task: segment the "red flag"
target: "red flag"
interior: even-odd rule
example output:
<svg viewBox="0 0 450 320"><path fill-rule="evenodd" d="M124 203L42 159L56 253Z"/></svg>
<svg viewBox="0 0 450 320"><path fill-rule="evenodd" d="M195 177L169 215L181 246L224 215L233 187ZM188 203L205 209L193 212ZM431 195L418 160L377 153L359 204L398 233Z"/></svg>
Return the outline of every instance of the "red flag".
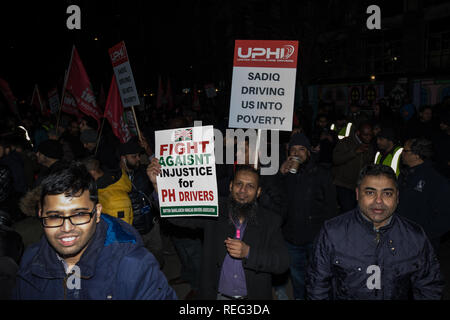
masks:
<svg viewBox="0 0 450 320"><path fill-rule="evenodd" d="M20 117L16 103L17 100L10 88L8 83L4 80L0 78L0 90L1 92L4 96L7 101L9 107L12 112Z"/></svg>
<svg viewBox="0 0 450 320"><path fill-rule="evenodd" d="M102 116L102 113L100 109L97 105L90 81L81 60L75 47L73 46L71 62L66 79L66 83L63 104L63 112L65 104L69 109L73 108L73 104L67 104L70 102L65 100L70 96L74 99L79 110L85 114L94 118L99 122Z"/></svg>
<svg viewBox="0 0 450 320"><path fill-rule="evenodd" d="M44 114L44 107L39 90L37 83L34 88L32 97L30 105L36 107L39 111L40 109L41 114Z"/></svg>
<svg viewBox="0 0 450 320"><path fill-rule="evenodd" d="M114 133L119 139L121 143L125 143L129 141L131 137L131 135L125 122L123 116L123 106L117 84L116 79L114 73L113 76L105 108L105 112L104 117L110 122L112 129Z"/></svg>
<svg viewBox="0 0 450 320"><path fill-rule="evenodd" d="M170 79L168 79L166 95L166 98L168 110L172 110L174 106L173 98L172 93L170 81Z"/></svg>
<svg viewBox="0 0 450 320"><path fill-rule="evenodd" d="M78 107L77 103L75 99L70 92L66 91L63 98L63 102L61 108L62 111L76 116L77 118L81 118L81 114Z"/></svg>

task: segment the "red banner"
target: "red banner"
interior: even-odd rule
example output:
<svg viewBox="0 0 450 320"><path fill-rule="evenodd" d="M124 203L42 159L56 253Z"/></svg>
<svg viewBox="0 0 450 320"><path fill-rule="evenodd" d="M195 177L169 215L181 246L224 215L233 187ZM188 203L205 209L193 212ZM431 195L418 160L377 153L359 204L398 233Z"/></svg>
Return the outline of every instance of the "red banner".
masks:
<svg viewBox="0 0 450 320"><path fill-rule="evenodd" d="M77 118L81 118L81 114L76 101L74 97L72 96L70 92L66 91L63 98L63 103L61 109L63 112L76 116Z"/></svg>
<svg viewBox="0 0 450 320"><path fill-rule="evenodd" d="M73 103L69 105L65 98L72 96L79 110L85 114L94 118L99 122L102 116L102 113L100 109L97 105L90 81L81 60L75 47L74 46L72 53L71 65L70 65L66 81L66 85L65 89L66 93L64 96L63 105L63 112L65 107L70 109L73 107Z"/></svg>
<svg viewBox="0 0 450 320"><path fill-rule="evenodd" d="M129 141L131 137L130 133L126 124L123 118L123 106L115 77L115 74L113 76L105 108L105 112L104 117L110 122L112 129L114 133L119 139L121 143L125 143Z"/></svg>

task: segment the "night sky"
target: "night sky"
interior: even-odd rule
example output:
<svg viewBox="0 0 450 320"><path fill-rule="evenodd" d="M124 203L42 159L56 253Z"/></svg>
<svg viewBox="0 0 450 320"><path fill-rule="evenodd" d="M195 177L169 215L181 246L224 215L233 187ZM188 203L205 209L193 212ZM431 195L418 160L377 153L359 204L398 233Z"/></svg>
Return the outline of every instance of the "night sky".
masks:
<svg viewBox="0 0 450 320"><path fill-rule="evenodd" d="M315 32L338 29L349 16L357 22L355 29L364 28L367 17L364 7L368 4L381 4L384 15L390 11L402 11L403 0L391 1L319 0L315 1L289 0L250 0L240 1L198 0L180 1L174 0L152 1L137 0L89 1L85 0L31 1L15 1L1 2L0 15L0 77L8 81L15 95L21 100L31 96L35 83L45 92L56 85L61 90L65 70L68 66L72 45L75 44L96 92L102 84L107 93L113 72L107 50L124 39L126 44L139 93L156 93L159 75L166 81L171 78L173 89L180 93L182 88L210 83L231 82L234 39L286 40L300 40L300 50L304 50L305 41L314 41ZM81 30L68 30L66 26L67 15L66 10L72 3L81 7ZM299 77L304 70L302 64L315 73L315 63L302 56L299 60ZM311 16L305 8L313 8L315 15Z"/></svg>
<svg viewBox="0 0 450 320"><path fill-rule="evenodd" d="M216 18L195 1L191 3L179 1L166 1L157 5L152 1L132 1L45 1L25 2L17 1L7 5L2 4L0 26L2 34L1 47L0 77L8 81L15 95L21 98L31 95L35 82L45 90L57 85L61 87L65 70L68 66L72 45L75 43L95 90L102 84L107 91L112 74L112 69L107 49L124 39L126 44L138 89L142 92L155 92L159 74L166 80L169 76L177 88L186 87L198 82L213 80L217 82L231 76L232 53L232 43L216 43L213 56L208 51L208 38L202 43L204 37L213 38L220 36L222 26L226 29L226 24L215 25L214 35L211 34L211 20ZM81 9L81 30L67 30L66 21L70 15L65 12L69 4L78 4Z"/></svg>

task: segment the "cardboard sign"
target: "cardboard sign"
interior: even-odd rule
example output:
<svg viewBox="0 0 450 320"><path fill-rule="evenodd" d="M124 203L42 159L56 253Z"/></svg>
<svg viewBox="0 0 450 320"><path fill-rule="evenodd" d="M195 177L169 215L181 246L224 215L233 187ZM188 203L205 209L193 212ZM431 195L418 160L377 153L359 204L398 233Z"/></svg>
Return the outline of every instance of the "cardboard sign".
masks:
<svg viewBox="0 0 450 320"><path fill-rule="evenodd" d="M246 128L291 131L294 106L298 45L298 41L271 41L249 40L236 40L230 108L229 123L229 128Z"/></svg>
<svg viewBox="0 0 450 320"><path fill-rule="evenodd" d="M214 142L213 126L184 128L155 132L155 154L161 166L161 173L157 178L159 203L161 217L198 216L218 216L218 195L215 165Z"/></svg>
<svg viewBox="0 0 450 320"><path fill-rule="evenodd" d="M137 91L133 75L126 48L125 43L122 41L109 50L109 54L111 59L117 83L124 108L140 105L139 97Z"/></svg>

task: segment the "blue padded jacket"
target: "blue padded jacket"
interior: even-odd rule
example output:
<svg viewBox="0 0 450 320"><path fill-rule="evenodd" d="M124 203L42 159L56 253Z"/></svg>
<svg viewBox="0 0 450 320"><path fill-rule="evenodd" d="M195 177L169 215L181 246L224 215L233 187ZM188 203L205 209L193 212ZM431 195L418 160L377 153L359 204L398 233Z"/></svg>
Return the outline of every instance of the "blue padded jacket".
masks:
<svg viewBox="0 0 450 320"><path fill-rule="evenodd" d="M39 299L46 300L57 300L61 299L76 300L144 300L177 299L175 292L168 284L166 279L153 255L142 245L142 240L136 230L121 220L107 215L102 215L101 220L89 245L77 265L80 277L75 279L73 274L66 275L63 263L59 260L55 250L49 244L45 236L36 244L30 247L23 256L17 278L13 298L31 300Z"/></svg>

